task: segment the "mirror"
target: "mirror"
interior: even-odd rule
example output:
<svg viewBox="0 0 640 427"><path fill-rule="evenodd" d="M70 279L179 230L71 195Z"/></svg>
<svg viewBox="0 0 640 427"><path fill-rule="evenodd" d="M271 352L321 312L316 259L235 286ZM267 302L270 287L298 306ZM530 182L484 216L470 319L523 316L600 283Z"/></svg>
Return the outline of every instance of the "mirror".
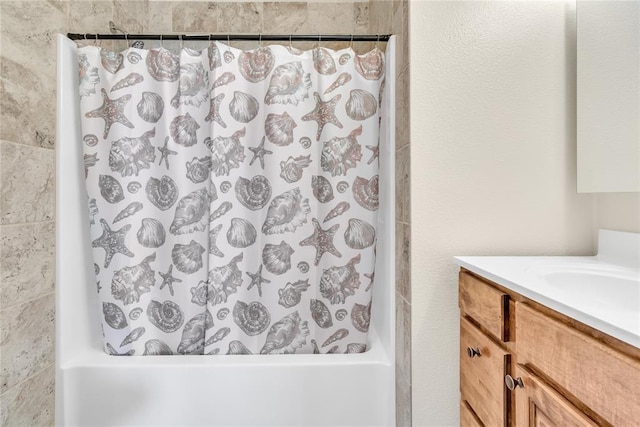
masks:
<svg viewBox="0 0 640 427"><path fill-rule="evenodd" d="M577 0L577 154L578 192L640 192L640 1L597 1Z"/></svg>

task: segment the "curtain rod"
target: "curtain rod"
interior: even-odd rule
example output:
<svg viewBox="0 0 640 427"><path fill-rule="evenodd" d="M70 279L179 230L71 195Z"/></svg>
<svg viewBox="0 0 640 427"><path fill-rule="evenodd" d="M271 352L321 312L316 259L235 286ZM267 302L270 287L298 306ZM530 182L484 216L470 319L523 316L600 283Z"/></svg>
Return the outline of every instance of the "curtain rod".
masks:
<svg viewBox="0 0 640 427"><path fill-rule="evenodd" d="M327 41L386 42L390 39L390 35L348 35L344 34L322 35L318 34L314 35L297 35L249 34L218 34L198 35L176 34L122 34L68 33L67 37L72 40L176 40L191 41L195 40L200 41L237 41L241 40L246 41L315 41L320 42Z"/></svg>

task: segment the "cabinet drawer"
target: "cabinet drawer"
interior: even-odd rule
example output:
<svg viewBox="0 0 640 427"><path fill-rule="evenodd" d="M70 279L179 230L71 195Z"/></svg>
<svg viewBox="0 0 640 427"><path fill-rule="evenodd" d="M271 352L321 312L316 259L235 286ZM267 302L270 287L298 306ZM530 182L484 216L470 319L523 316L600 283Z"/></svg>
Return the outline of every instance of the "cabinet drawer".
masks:
<svg viewBox="0 0 640 427"><path fill-rule="evenodd" d="M595 339L539 312L519 302L516 309L516 326L518 363L529 365L544 373L552 380L609 423L622 426L636 425L640 419L640 364L629 357L612 349Z"/></svg>
<svg viewBox="0 0 640 427"><path fill-rule="evenodd" d="M597 427L595 423L543 381L519 364L515 370L515 376L522 381L522 388L515 388L516 426L552 426L575 427Z"/></svg>
<svg viewBox="0 0 640 427"><path fill-rule="evenodd" d="M482 425L470 408L466 402L462 401L460 404L460 427L483 427Z"/></svg>
<svg viewBox="0 0 640 427"><path fill-rule="evenodd" d="M508 341L506 322L508 321L508 304L509 296L468 273L461 271L459 279L459 304L462 314L471 318L497 338L503 341Z"/></svg>
<svg viewBox="0 0 640 427"><path fill-rule="evenodd" d="M491 426L504 426L506 418L507 394L504 384L504 378L509 361L509 354L502 349L467 320L461 317L460 336L460 388L462 399L467 401L484 425ZM468 349L475 350L480 353L472 356L468 353Z"/></svg>

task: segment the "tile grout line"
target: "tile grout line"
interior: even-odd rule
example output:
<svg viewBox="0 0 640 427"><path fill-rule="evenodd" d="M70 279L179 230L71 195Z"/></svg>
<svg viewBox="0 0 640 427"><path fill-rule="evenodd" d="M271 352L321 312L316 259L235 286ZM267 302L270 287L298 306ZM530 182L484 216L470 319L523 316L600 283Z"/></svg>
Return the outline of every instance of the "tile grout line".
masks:
<svg viewBox="0 0 640 427"><path fill-rule="evenodd" d="M0 313L5 312L10 309L11 309L20 305L28 304L40 299L51 296L52 294L55 298L55 294L57 292L54 290L32 298L27 299L17 303L14 303L8 306L2 306L0 309ZM54 287L56 284L54 279L54 281Z"/></svg>
<svg viewBox="0 0 640 427"><path fill-rule="evenodd" d="M17 383L12 386L0 394L1 397L15 388L20 386L32 379L36 376L42 373L47 369L53 366L55 370L55 360L50 363L46 364L43 368L37 371L28 377Z"/></svg>
<svg viewBox="0 0 640 427"><path fill-rule="evenodd" d="M55 145L50 147L47 147L36 145L31 144L12 141L2 139L1 141L0 139L0 143L10 144L18 146L22 146L27 147L41 149L51 151L55 151Z"/></svg>
<svg viewBox="0 0 640 427"><path fill-rule="evenodd" d="M55 218L51 218L53 219L46 220L42 220L30 222L7 223L0 223L0 227L21 226L29 225L33 225L47 223L51 222L55 224Z"/></svg>

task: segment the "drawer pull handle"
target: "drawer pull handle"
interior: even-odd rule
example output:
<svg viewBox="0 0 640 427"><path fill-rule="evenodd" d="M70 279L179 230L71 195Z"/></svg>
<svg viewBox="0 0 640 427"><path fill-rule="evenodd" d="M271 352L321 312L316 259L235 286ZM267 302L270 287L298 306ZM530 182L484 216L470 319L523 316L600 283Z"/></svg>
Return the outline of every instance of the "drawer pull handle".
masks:
<svg viewBox="0 0 640 427"><path fill-rule="evenodd" d="M505 377L505 383L507 388L512 391L516 389L518 387L524 388L524 384L521 378L520 377L514 378L510 375L508 373Z"/></svg>
<svg viewBox="0 0 640 427"><path fill-rule="evenodd" d="M481 356L480 350L477 348L467 347L467 353L470 358L476 357L477 356Z"/></svg>

